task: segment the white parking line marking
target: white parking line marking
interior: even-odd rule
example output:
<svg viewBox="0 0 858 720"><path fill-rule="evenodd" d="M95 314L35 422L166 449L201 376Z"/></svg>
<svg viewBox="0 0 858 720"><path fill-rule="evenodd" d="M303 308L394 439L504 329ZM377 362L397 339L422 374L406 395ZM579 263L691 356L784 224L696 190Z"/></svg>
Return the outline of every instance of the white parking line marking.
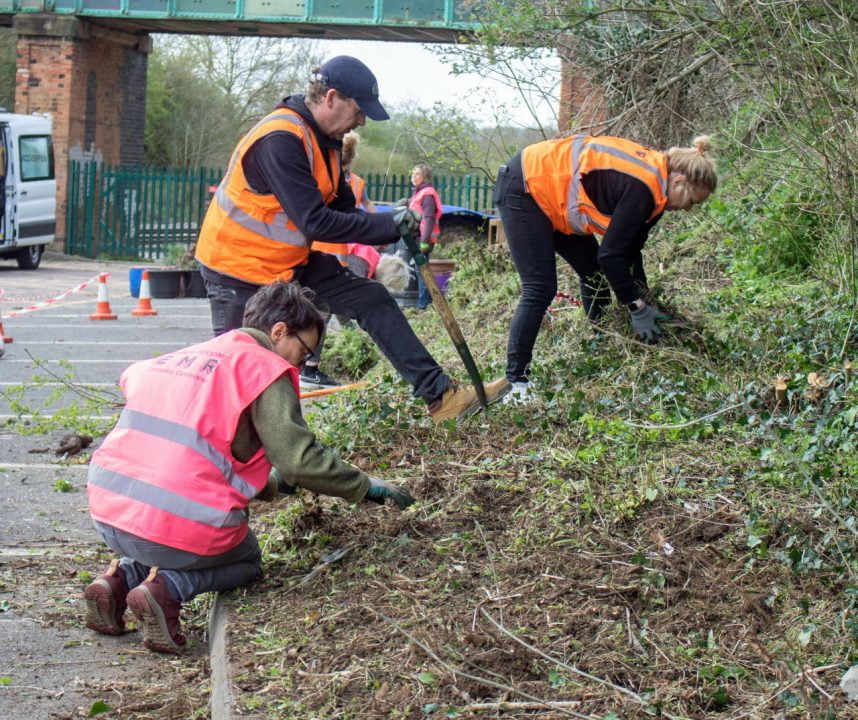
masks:
<svg viewBox="0 0 858 720"><path fill-rule="evenodd" d="M130 346L158 346L185 347L174 342L162 341L116 341L112 340L94 341L62 340L46 341L31 341L27 340L23 341L16 339L16 342L22 342L28 345L62 345L66 346L71 345L97 345L102 346L107 344L111 345Z"/></svg>
<svg viewBox="0 0 858 720"><path fill-rule="evenodd" d="M80 464L68 465L45 463L4 463L0 462L0 471L11 469L62 469L64 470L73 468L88 469L88 464Z"/></svg>
<svg viewBox="0 0 858 720"><path fill-rule="evenodd" d="M50 360L38 359L38 363L30 359L8 359L4 357L2 363L9 364L31 364L35 365L50 364L56 365L62 363L75 364L73 363L84 364L113 364L120 363L129 364L137 362L143 359L151 359L149 358L119 359L113 359L109 358L93 360L85 359L77 359L65 358L61 360Z"/></svg>
<svg viewBox="0 0 858 720"><path fill-rule="evenodd" d="M89 388L102 387L110 387L114 388L118 387L118 383L98 382L88 382L80 383L74 383L75 387ZM35 387L50 387L63 386L67 387L70 383L56 382L44 382L32 383L27 380L27 384L31 384ZM22 382L8 382L4 381L0 383L0 387L6 386L7 387L16 387L23 384Z"/></svg>
<svg viewBox="0 0 858 720"><path fill-rule="evenodd" d="M0 420L19 420L31 420L35 419L44 420L49 420L55 417L52 415L44 415L36 416L29 414L18 415L14 414L0 414ZM116 420L116 415L105 416L99 415L76 415L75 419L92 420Z"/></svg>

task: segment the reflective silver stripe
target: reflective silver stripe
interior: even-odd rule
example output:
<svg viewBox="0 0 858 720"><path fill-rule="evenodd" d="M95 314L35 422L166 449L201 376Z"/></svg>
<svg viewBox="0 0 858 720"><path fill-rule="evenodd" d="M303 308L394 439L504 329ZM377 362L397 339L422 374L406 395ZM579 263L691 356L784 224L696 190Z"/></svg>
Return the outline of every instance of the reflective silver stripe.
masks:
<svg viewBox="0 0 858 720"><path fill-rule="evenodd" d="M627 161L639 166L654 176L663 194L666 193L667 185L666 178L663 178L659 172L657 166L648 163L633 155L631 155L617 148L600 144L597 140L590 143L589 147L593 149Z"/></svg>
<svg viewBox="0 0 858 720"><path fill-rule="evenodd" d="M116 427L128 428L176 443L196 452L217 467L232 488L249 500L256 496L259 491L237 473L228 459L205 439L193 428L137 411L125 408L122 412Z"/></svg>
<svg viewBox="0 0 858 720"><path fill-rule="evenodd" d="M579 202L581 187L581 176L580 172L581 156L587 135L575 135L570 146L570 159L571 175L567 197L567 218L574 234L589 234L585 227L589 221L604 231L605 229L601 224L593 220L580 210Z"/></svg>
<svg viewBox="0 0 858 720"><path fill-rule="evenodd" d="M245 229L268 239L300 247L305 247L309 245L307 237L298 230L293 230L287 227L289 219L286 213L280 212L274 214L272 222L268 223L253 217L237 207L227 193L222 183L215 194L215 198L220 209L233 221Z"/></svg>
<svg viewBox="0 0 858 720"><path fill-rule="evenodd" d="M236 163L256 131L268 124L284 122L290 123L303 129L303 140L311 172L314 172L314 141L304 121L299 115L275 113L267 116L258 122L246 135L233 154L226 174L219 184L215 197L218 207L234 222L249 231L274 241L281 242L300 247L308 246L308 239L299 231L291 230L287 227L289 219L285 212L276 212L270 224L253 217L237 207L226 191Z"/></svg>
<svg viewBox="0 0 858 720"><path fill-rule="evenodd" d="M567 216L574 233L583 234L587 232L585 227L588 222L597 227L604 233L608 227L595 219L580 211L579 201L581 186L581 175L580 171L581 155L587 135L575 135L570 148L570 165L572 169L572 175L567 196ZM592 149L630 162L642 168L654 176L664 196L667 191L667 181L660 173L658 167L650 164L617 148L599 143L597 138L587 144L587 149Z"/></svg>
<svg viewBox="0 0 858 720"><path fill-rule="evenodd" d="M247 513L241 509L235 509L225 512L189 499L169 490L152 485L142 480L109 470L91 463L88 475L89 484L157 508L187 520L198 522L216 528L241 526L247 519Z"/></svg>
<svg viewBox="0 0 858 720"><path fill-rule="evenodd" d="M305 149L312 172L314 168L315 159L313 150L315 146L312 134L308 131L306 123L299 115L291 114L276 113L270 114L259 121L244 137L232 155L227 173L221 183L225 186L231 176L236 161L250 142L250 138L254 136L257 130L271 123L287 122L304 129L303 138ZM260 137L254 137L254 143Z"/></svg>

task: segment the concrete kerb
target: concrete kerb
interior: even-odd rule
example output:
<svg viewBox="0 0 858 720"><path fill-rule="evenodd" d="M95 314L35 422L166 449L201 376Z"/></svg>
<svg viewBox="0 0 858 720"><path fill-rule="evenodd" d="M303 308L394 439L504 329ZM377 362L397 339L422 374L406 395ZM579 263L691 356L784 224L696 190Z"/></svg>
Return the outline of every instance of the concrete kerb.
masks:
<svg viewBox="0 0 858 720"><path fill-rule="evenodd" d="M222 593L217 592L209 614L208 621L209 654L211 677L211 693L210 700L211 720L232 720L234 716L235 699L232 688L232 674L229 661L228 646L228 632L229 622L227 605Z"/></svg>

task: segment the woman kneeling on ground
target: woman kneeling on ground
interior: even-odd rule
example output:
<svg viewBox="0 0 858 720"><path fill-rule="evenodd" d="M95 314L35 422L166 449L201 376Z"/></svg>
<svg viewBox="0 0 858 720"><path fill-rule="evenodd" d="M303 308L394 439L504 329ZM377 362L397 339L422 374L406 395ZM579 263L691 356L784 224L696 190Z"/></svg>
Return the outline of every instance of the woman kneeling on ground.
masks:
<svg viewBox="0 0 858 720"><path fill-rule="evenodd" d="M92 457L87 486L92 519L107 545L122 557L85 589L86 626L103 634L118 635L125 633L124 610L130 609L142 630L145 647L158 652L179 652L186 643L179 619L181 604L204 592L223 591L249 584L261 575L261 550L248 522L247 506L252 499L274 499L278 491L292 494L296 486L355 502L366 499L383 504L388 497L402 510L414 501L406 491L362 473L319 444L302 417L298 392L298 370L317 344L325 324L308 291L293 283L277 282L259 289L247 303L242 328L175 352L131 365L120 377L127 403L116 426Z"/></svg>
<svg viewBox="0 0 858 720"><path fill-rule="evenodd" d="M661 152L618 137L577 135L527 146L499 170L494 199L508 242L511 256L522 281L522 294L512 321L508 342L506 376L514 388L504 401L526 400L529 394L527 371L542 318L557 293L556 253L569 263L579 277L583 308L588 319L596 324L611 301L610 289L629 311L635 336L651 343L661 331L657 321L667 319L650 299L641 252L650 230L666 211L687 210L704 201L717 186L716 164L709 154L710 142L707 136L696 137L691 148L674 148Z"/></svg>

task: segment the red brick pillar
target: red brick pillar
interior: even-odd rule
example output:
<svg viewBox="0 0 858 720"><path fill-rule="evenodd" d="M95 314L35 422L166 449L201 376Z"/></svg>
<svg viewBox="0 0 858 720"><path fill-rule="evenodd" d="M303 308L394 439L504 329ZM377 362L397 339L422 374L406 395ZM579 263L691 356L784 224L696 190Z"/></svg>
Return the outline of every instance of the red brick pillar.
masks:
<svg viewBox="0 0 858 720"><path fill-rule="evenodd" d="M147 57L152 48L148 34L136 35L93 25L69 16L23 14L15 16L13 26L18 36L15 113L47 113L52 117L57 189L57 243L60 247L65 234L67 172L69 159L95 158L110 163L140 163L143 157Z"/></svg>
<svg viewBox="0 0 858 720"><path fill-rule="evenodd" d="M585 69L576 63L570 47L561 47L558 51L561 61L561 82L558 119L559 131L561 135L572 133L598 133L601 125L608 117L607 103L602 89L591 83Z"/></svg>

